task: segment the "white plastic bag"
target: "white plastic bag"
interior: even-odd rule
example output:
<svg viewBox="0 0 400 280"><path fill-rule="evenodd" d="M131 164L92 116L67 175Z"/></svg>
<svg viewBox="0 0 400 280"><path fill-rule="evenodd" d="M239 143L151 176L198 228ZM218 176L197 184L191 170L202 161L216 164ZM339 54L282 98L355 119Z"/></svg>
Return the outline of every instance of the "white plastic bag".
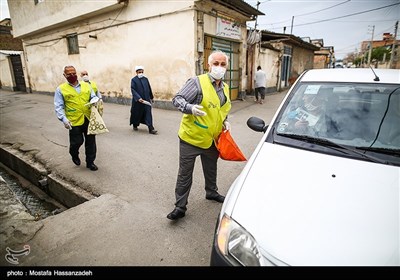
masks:
<svg viewBox="0 0 400 280"><path fill-rule="evenodd" d="M104 133L109 131L106 126L103 119L99 113L96 107L92 105L91 108L91 112L88 129L88 135L95 135Z"/></svg>

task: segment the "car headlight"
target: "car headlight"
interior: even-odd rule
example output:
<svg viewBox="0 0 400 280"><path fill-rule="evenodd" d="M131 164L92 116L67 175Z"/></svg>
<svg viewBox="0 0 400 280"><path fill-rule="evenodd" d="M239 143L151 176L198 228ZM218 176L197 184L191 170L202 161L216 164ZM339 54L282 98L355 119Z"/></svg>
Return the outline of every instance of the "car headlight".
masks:
<svg viewBox="0 0 400 280"><path fill-rule="evenodd" d="M263 259L257 244L254 238L242 227L232 219L228 216L224 215L219 225L217 233L217 244L219 249L222 254L229 258L232 257L243 266L258 266L263 265Z"/></svg>

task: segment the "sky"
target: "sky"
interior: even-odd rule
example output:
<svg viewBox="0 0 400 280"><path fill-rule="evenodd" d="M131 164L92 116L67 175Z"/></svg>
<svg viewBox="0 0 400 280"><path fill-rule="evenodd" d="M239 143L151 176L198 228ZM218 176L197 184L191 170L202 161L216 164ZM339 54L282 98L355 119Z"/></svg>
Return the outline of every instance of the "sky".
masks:
<svg viewBox="0 0 400 280"><path fill-rule="evenodd" d="M390 1L382 0L339 0L335 1L327 0L311 0L307 1L295 0L253 0L244 0L250 5L257 9L257 2L260 2L258 9L266 15L257 17L257 29L265 30L280 33L292 34L299 37L308 37L311 39L323 39L324 46L334 46L336 59L342 59L348 54L353 52L360 51L362 41L377 40L382 40L384 33L388 32L394 35L396 21L400 21L400 0L394 0ZM254 28L256 22L252 21L247 24L248 27ZM400 36L400 25L397 32L397 40ZM284 32L284 26L286 26L286 32ZM391 5L390 7L382 8Z"/></svg>
<svg viewBox="0 0 400 280"><path fill-rule="evenodd" d="M0 0L1 1L0 4L1 4L0 9L1 7L0 14L0 20L5 19L3 18L8 18L10 17L9 13L7 0Z"/></svg>
<svg viewBox="0 0 400 280"><path fill-rule="evenodd" d="M266 15L257 17L257 29L266 30L284 34L284 26L286 26L285 33L294 35L300 37L308 37L311 39L323 39L325 46L333 46L335 51L336 59L341 59L350 53L359 51L361 46L361 41L377 40L381 40L384 33L388 32L394 35L395 29L395 23L400 20L400 0L310 0L306 1L298 0L244 0L250 5L257 9L257 3L259 3L258 9ZM1 0L1 12L0 19L10 17L8 9L7 0ZM254 28L256 21L248 22L248 27ZM400 25L397 34L397 40L400 36Z"/></svg>

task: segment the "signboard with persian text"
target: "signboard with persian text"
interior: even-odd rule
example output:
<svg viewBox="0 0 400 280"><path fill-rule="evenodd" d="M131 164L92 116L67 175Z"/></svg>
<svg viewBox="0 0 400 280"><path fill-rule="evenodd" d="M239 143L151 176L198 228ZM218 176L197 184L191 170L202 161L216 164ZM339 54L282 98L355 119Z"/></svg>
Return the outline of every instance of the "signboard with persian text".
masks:
<svg viewBox="0 0 400 280"><path fill-rule="evenodd" d="M218 17L217 20L217 31L216 35L222 37L224 37L237 40L241 40L241 26L236 23L232 21Z"/></svg>

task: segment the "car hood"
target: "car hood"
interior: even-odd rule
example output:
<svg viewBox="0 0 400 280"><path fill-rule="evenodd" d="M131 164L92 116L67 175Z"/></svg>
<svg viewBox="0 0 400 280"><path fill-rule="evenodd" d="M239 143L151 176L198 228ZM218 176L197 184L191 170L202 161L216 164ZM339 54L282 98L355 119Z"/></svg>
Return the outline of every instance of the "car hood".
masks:
<svg viewBox="0 0 400 280"><path fill-rule="evenodd" d="M363 161L350 159L297 149L269 143L263 143L247 172L240 175L246 177L237 181L244 183L240 187L240 193L236 200L231 216L255 238L264 256L269 255L289 265L299 266L320 265L399 265L399 204L400 168Z"/></svg>

